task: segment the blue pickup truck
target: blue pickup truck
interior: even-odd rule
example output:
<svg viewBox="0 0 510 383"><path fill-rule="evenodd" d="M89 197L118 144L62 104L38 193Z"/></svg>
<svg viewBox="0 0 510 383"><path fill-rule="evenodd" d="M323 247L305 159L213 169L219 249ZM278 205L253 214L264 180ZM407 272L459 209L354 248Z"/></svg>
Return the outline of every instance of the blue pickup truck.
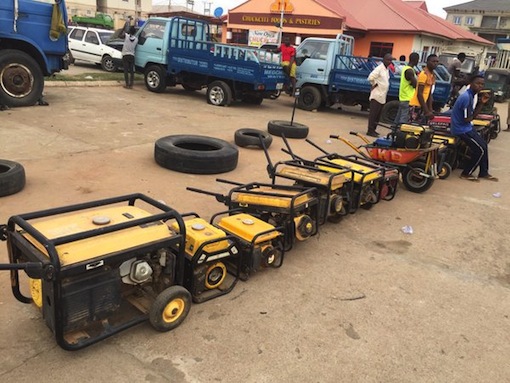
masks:
<svg viewBox="0 0 510 383"><path fill-rule="evenodd" d="M281 66L265 53L257 49L218 43L211 41L210 25L204 21L181 17L163 18L156 17L148 20L137 33L139 39L135 55L135 64L137 72L143 73L147 90L154 92L163 92L167 86L183 85L184 89L192 91L207 88L207 100L210 105L226 106L236 99L251 104L260 104L264 98L269 98L276 90L281 90L287 80Z"/></svg>
<svg viewBox="0 0 510 383"><path fill-rule="evenodd" d="M67 40L67 16L65 0L55 0L53 5L35 0L1 0L0 5L0 105L15 106L31 106L41 99L44 86L44 76L48 76L63 69L67 69L68 62L64 60L68 49Z"/></svg>
<svg viewBox="0 0 510 383"><path fill-rule="evenodd" d="M317 38L308 38L304 40L297 50L296 58L299 65L297 69L297 87L301 88L297 106L305 110L313 110L323 106L328 106L338 103L346 105L360 105L364 108L368 108L369 103L370 85L367 78L371 71L382 62L382 58L372 58L353 56L352 52L354 41L353 37L339 34L335 39ZM390 87L387 98L387 102L382 112L381 120L385 122L393 122L398 108L398 95L400 83L400 75L398 71L405 63L395 62L396 72L390 74ZM450 76L445 67L439 67L436 71L437 81L433 95L435 108L440 109L447 103L450 93ZM415 70L421 70L421 64Z"/></svg>

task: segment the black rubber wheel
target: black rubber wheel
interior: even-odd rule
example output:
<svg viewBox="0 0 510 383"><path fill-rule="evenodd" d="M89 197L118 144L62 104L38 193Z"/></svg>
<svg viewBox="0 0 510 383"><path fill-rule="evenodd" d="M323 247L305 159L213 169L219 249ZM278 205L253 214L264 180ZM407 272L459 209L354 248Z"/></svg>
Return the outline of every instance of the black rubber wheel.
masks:
<svg viewBox="0 0 510 383"><path fill-rule="evenodd" d="M104 55L101 61L101 68L106 71L109 72L116 72L117 70L117 68L112 57L108 55Z"/></svg>
<svg viewBox="0 0 510 383"><path fill-rule="evenodd" d="M159 93L163 92L166 88L166 74L164 68L158 65L150 65L145 71L144 77L145 83L147 89L152 92Z"/></svg>
<svg viewBox="0 0 510 383"><path fill-rule="evenodd" d="M300 89L300 93L298 99L298 108L305 110L310 111L318 109L321 104L322 100L321 94L319 89L313 86L306 86Z"/></svg>
<svg viewBox="0 0 510 383"><path fill-rule="evenodd" d="M211 137L192 135L174 135L161 138L155 142L155 161L161 166L168 169L180 172L194 174L215 174L227 172L236 168L238 161L238 148L223 140Z"/></svg>
<svg viewBox="0 0 510 383"><path fill-rule="evenodd" d="M191 304L191 295L188 290L181 286L171 286L163 291L157 296L150 309L149 318L151 325L157 330L163 332L169 331L179 326L186 318L189 312Z"/></svg>
<svg viewBox="0 0 510 383"><path fill-rule="evenodd" d="M0 197L6 196L17 193L23 189L26 181L24 167L20 164L16 162L5 160L0 160Z"/></svg>
<svg viewBox="0 0 510 383"><path fill-rule="evenodd" d="M450 164L446 162L443 162L442 166L438 173L439 180L440 179L446 179L450 176L452 172L452 168Z"/></svg>
<svg viewBox="0 0 510 383"><path fill-rule="evenodd" d="M272 136L266 132L261 130L246 128L240 129L235 132L234 137L235 143L237 146L244 147L254 146L259 148L263 148L262 143L261 145L260 137L262 138L265 148L269 148L272 142Z"/></svg>
<svg viewBox="0 0 510 383"><path fill-rule="evenodd" d="M32 106L41 98L44 86L44 79L42 71L35 59L23 52L17 50L5 49L0 52L0 105L4 105L12 107Z"/></svg>
<svg viewBox="0 0 510 383"><path fill-rule="evenodd" d="M212 105L219 106L227 106L231 104L232 100L232 93L231 89L229 85L223 81L215 81L210 83L207 89L207 102Z"/></svg>
<svg viewBox="0 0 510 383"><path fill-rule="evenodd" d="M402 178L404 186L411 192L420 193L427 191L431 187L434 182L434 178L428 177L424 177L418 173L425 173L425 164L422 162L413 162L404 169L402 173Z"/></svg>
<svg viewBox="0 0 510 383"><path fill-rule="evenodd" d="M270 99L274 100L280 97L281 93L281 90L276 90L270 94L269 97Z"/></svg>
<svg viewBox="0 0 510 383"><path fill-rule="evenodd" d="M268 122L268 132L272 135L278 136L282 137L282 133L286 138L305 138L308 136L309 130L308 126L301 124L295 122L291 125L290 121L273 120Z"/></svg>
<svg viewBox="0 0 510 383"><path fill-rule="evenodd" d="M380 122L388 124L393 124L395 121L398 111L399 105L399 101L397 100L387 102L384 106L381 112Z"/></svg>

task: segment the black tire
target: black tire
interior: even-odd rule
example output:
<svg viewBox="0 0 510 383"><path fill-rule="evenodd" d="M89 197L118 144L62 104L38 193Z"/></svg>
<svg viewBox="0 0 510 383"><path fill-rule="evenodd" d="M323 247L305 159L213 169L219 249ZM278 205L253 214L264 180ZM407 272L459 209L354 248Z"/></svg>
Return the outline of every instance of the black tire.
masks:
<svg viewBox="0 0 510 383"><path fill-rule="evenodd" d="M421 176L418 172L425 172L425 164L422 162L414 162L410 164L403 170L402 175L403 184L409 191L417 193L422 193L426 191L431 187L434 182L434 178Z"/></svg>
<svg viewBox="0 0 510 383"><path fill-rule="evenodd" d="M268 132L272 135L281 137L282 133L286 138L305 138L308 136L309 130L308 126L294 122L291 126L290 121L273 120L268 122Z"/></svg>
<svg viewBox="0 0 510 383"><path fill-rule="evenodd" d="M227 106L231 104L232 100L232 93L231 89L229 85L223 81L214 81L208 85L207 92L207 102L212 105L219 106Z"/></svg>
<svg viewBox="0 0 510 383"><path fill-rule="evenodd" d="M166 73L164 68L158 65L150 65L145 71L144 78L145 84L147 89L152 92L159 93L163 92L166 88Z"/></svg>
<svg viewBox="0 0 510 383"><path fill-rule="evenodd" d="M64 61L66 61L70 64L74 64L75 62L75 60L70 50L68 49L64 57Z"/></svg>
<svg viewBox="0 0 510 383"><path fill-rule="evenodd" d="M224 140L210 137L193 135L174 135L161 138L155 142L155 161L161 166L168 169L184 173L197 174L215 174L227 172L236 168L238 161L238 157L239 153L237 148Z"/></svg>
<svg viewBox="0 0 510 383"><path fill-rule="evenodd" d="M297 103L299 108L305 110L310 111L318 109L320 107L322 100L321 94L319 89L313 86L306 86L301 88Z"/></svg>
<svg viewBox="0 0 510 383"><path fill-rule="evenodd" d="M101 63L101 67L104 71L111 72L116 72L117 70L117 68L112 57L108 55L106 55L102 57Z"/></svg>
<svg viewBox="0 0 510 383"><path fill-rule="evenodd" d="M181 286L172 286L162 291L159 295L158 295L150 308L149 319L152 326L157 330L163 332L169 331L179 326L186 318L189 312L191 304L191 295L188 290Z"/></svg>
<svg viewBox="0 0 510 383"><path fill-rule="evenodd" d="M0 105L4 105L12 107L32 106L42 97L44 82L43 72L34 58L23 52L11 49L0 50Z"/></svg>
<svg viewBox="0 0 510 383"><path fill-rule="evenodd" d="M24 167L20 164L16 162L5 160L0 160L0 197L6 196L17 193L23 189L26 181Z"/></svg>
<svg viewBox="0 0 510 383"><path fill-rule="evenodd" d="M452 172L452 168L450 164L446 162L443 162L442 166L438 173L439 180L440 179L446 179L450 176Z"/></svg>
<svg viewBox="0 0 510 383"><path fill-rule="evenodd" d="M381 112L380 122L388 124L393 124L395 121L398 111L399 105L399 101L397 100L387 102L384 106Z"/></svg>
<svg viewBox="0 0 510 383"><path fill-rule="evenodd" d="M276 90L270 94L269 97L272 100L274 100L280 97L281 93L281 90Z"/></svg>
<svg viewBox="0 0 510 383"><path fill-rule="evenodd" d="M263 142L265 147L269 148L272 142L272 136L266 132L261 130L247 128L236 130L234 135L235 145L242 147L254 146L256 147L263 148L259 137L262 137Z"/></svg>

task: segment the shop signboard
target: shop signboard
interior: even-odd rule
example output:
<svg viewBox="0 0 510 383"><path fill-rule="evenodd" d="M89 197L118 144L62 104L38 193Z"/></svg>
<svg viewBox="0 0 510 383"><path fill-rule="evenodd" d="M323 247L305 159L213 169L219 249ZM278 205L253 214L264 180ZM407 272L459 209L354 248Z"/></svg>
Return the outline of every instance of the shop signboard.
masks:
<svg viewBox="0 0 510 383"><path fill-rule="evenodd" d="M278 40L278 32L269 31L265 30L249 30L248 45L255 47L259 47L264 44L277 44Z"/></svg>

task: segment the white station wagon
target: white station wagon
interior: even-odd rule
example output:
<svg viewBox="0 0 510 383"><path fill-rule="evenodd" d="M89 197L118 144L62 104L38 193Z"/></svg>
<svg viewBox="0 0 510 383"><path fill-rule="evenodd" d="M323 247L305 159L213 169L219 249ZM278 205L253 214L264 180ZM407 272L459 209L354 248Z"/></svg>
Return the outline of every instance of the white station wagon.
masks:
<svg viewBox="0 0 510 383"><path fill-rule="evenodd" d="M116 63L122 62L122 56L120 51L105 44L115 31L75 26L69 28L68 35L69 48L71 56L71 62L78 60L101 65L102 69L109 72L113 72L118 70Z"/></svg>

